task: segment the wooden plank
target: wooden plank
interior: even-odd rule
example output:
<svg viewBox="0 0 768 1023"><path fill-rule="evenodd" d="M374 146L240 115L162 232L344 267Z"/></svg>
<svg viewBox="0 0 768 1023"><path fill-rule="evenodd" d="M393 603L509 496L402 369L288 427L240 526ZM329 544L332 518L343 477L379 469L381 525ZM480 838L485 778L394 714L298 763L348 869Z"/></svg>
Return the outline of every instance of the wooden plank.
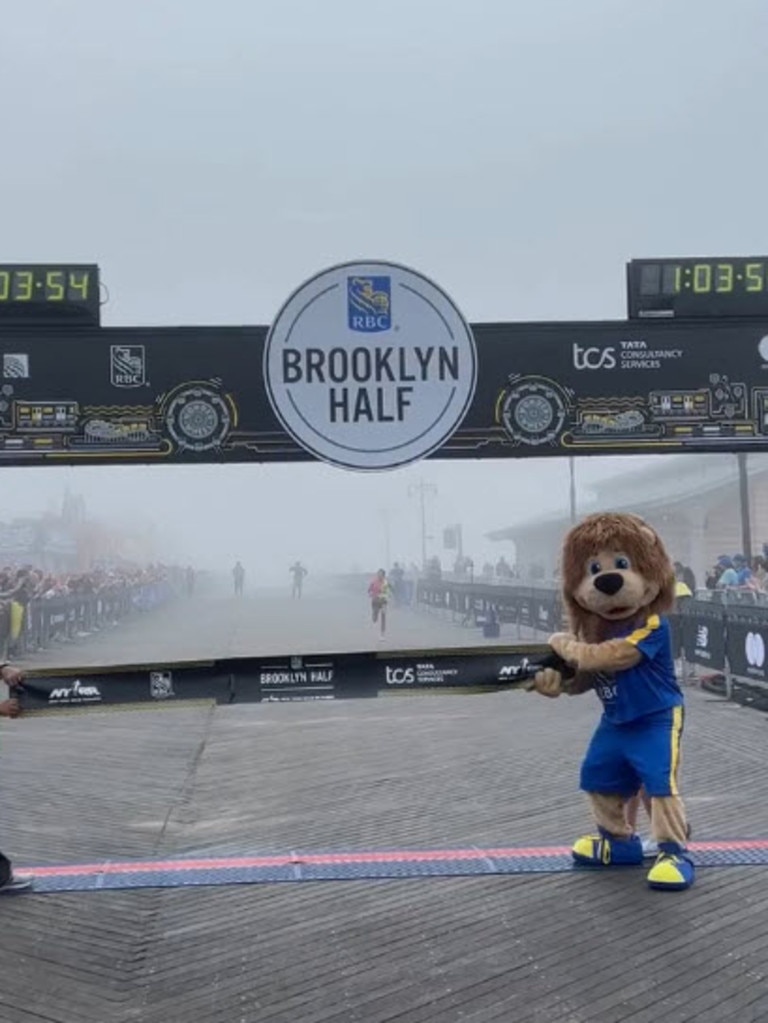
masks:
<svg viewBox="0 0 768 1023"><path fill-rule="evenodd" d="M764 868L703 869L693 891L673 895L648 891L642 871L390 881L309 882L291 885L26 896L2 899L0 1020L15 1023L95 1023L184 1019L196 1023L459 1023L543 1023L684 1023L768 1019L768 887ZM94 713L3 722L0 794L4 809L4 847L19 864L301 851L567 844L590 826L577 783L579 762L599 712L593 695L551 702L523 692L482 696L306 704L140 710L128 715ZM684 786L696 838L768 837L768 800L764 799L766 715L720 703L692 690L684 740Z"/></svg>

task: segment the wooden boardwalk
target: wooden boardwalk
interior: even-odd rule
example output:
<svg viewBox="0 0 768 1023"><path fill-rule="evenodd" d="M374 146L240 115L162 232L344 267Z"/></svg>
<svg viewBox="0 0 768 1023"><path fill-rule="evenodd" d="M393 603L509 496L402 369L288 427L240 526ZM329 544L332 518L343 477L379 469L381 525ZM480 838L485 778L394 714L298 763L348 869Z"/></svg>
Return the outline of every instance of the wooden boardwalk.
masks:
<svg viewBox="0 0 768 1023"><path fill-rule="evenodd" d="M768 866L701 869L695 889L683 894L651 893L638 871L364 881L352 880L205 888L30 894L0 899L0 1022L5 1023L487 1023L745 1023L768 1019ZM172 856L226 856L320 850L429 849L567 844L587 827L585 808L576 789L578 762L599 710L593 696L550 702L529 693L479 696L416 696L372 701L104 711L3 722L0 788L3 810L2 846L20 867ZM768 724L766 715L692 692L684 742L684 784L696 839L768 837L768 801L765 797Z"/></svg>

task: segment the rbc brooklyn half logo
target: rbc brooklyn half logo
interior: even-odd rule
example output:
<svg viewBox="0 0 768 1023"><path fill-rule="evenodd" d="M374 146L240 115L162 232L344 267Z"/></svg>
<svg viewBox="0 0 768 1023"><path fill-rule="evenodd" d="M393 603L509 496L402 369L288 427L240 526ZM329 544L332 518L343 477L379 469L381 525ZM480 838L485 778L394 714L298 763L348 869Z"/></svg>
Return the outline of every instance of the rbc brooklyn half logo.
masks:
<svg viewBox="0 0 768 1023"><path fill-rule="evenodd" d="M307 280L284 303L270 329L264 349L263 377L272 408L285 431L313 456L344 468L366 471L385 470L412 463L439 449L462 423L474 394L477 370L477 353L471 329L450 297L432 281L413 270L393 263L376 260L335 265Z"/></svg>
<svg viewBox="0 0 768 1023"><path fill-rule="evenodd" d="M391 278L387 276L358 277L353 276L347 278L347 295L348 325L351 330L366 333L375 333L389 330L391 326Z"/></svg>

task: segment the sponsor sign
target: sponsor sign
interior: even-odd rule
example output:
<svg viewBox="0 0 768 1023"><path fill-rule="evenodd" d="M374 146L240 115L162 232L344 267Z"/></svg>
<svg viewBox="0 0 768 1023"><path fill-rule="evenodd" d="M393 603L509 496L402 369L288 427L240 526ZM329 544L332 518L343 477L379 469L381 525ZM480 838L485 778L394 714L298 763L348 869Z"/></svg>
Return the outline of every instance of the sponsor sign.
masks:
<svg viewBox="0 0 768 1023"><path fill-rule="evenodd" d="M75 680L69 685L56 687L51 690L48 696L48 705L53 706L65 706L89 704L99 704L103 701L101 690L97 684L90 682L83 683L79 680Z"/></svg>
<svg viewBox="0 0 768 1023"><path fill-rule="evenodd" d="M768 616L762 619L755 615L741 615L735 613L727 619L727 652L730 669L734 675L760 682L768 682Z"/></svg>
<svg viewBox="0 0 768 1023"><path fill-rule="evenodd" d="M681 640L687 661L717 671L725 671L726 663L725 628L722 608L705 601L689 601L679 618L682 627L676 631L682 632ZM672 617L673 650L676 654L680 652L679 641L675 642L676 638L674 624Z"/></svg>
<svg viewBox="0 0 768 1023"><path fill-rule="evenodd" d="M146 382L146 354L144 345L111 345L110 350L110 376L112 385L121 388L130 388L143 386Z"/></svg>
<svg viewBox="0 0 768 1023"><path fill-rule="evenodd" d="M435 283L415 271L393 263L374 262L345 264L326 270L303 284L286 302L270 329L264 352L264 378L271 405L280 422L297 443L318 458L348 469L383 470L416 462L441 447L461 423L476 391L477 355L473 333L451 298Z"/></svg>

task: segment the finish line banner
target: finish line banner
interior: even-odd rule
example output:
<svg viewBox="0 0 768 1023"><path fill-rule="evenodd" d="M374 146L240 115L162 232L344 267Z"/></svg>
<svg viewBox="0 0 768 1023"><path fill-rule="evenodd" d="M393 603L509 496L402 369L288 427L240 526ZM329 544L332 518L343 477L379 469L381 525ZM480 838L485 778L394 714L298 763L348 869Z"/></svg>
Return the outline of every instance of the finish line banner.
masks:
<svg viewBox="0 0 768 1023"><path fill-rule="evenodd" d="M148 670L111 668L100 670L89 668L79 672L63 672L52 675L31 675L25 679L20 697L22 712L48 710L71 710L140 703L169 703L192 700L213 700L219 703L229 702L231 693L230 677L215 666L178 668L160 666Z"/></svg>
<svg viewBox="0 0 768 1023"><path fill-rule="evenodd" d="M0 408L0 465L325 461L350 470L388 470L427 458L488 458L768 450L768 322L647 320L620 322L469 325L452 299L438 285L417 272L395 264L374 261L336 266L305 282L283 305L271 327L106 328L83 326L0 325L5 383Z"/></svg>
<svg viewBox="0 0 768 1023"><path fill-rule="evenodd" d="M151 668L105 668L44 675L31 675L25 680L21 700L23 712L95 709L134 704L168 704L205 700L221 704L336 700L436 692L484 692L519 687L528 681L551 650L546 644L484 650L438 651L412 651L381 654L352 654L233 659L208 665L161 665Z"/></svg>

